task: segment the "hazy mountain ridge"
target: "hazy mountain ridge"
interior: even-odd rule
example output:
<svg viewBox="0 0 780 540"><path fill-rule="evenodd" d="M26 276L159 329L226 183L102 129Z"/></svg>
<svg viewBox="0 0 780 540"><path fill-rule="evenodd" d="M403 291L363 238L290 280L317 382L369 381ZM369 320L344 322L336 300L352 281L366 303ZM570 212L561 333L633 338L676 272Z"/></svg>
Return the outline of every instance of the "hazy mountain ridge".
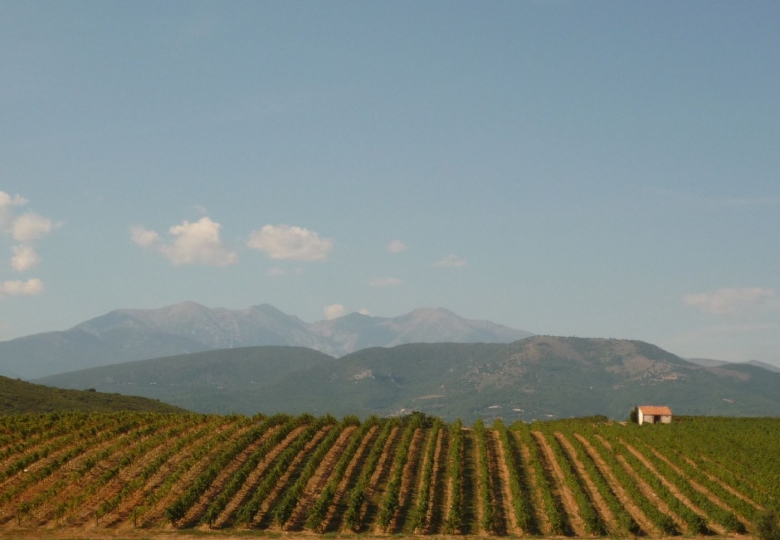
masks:
<svg viewBox="0 0 780 540"><path fill-rule="evenodd" d="M702 358L688 358L687 360L698 365L709 367L740 366L745 365L749 365L768 370L773 372L780 373L780 367L764 362L756 360L752 360L745 362L734 362L710 359Z"/></svg>
<svg viewBox="0 0 780 540"><path fill-rule="evenodd" d="M678 414L694 415L703 414L759 416L780 415L780 375L749 365L707 368L695 365L655 346L639 341L538 336L507 344L409 344L388 348L367 348L337 359L304 349L284 347L262 347L217 351L110 366L45 378L40 382L71 388L95 387L105 391L141 394L202 412L301 412L370 415L390 415L419 410L449 419L503 418L510 421L602 414L622 419L634 404L667 404ZM285 358L295 358L299 368L289 370Z"/></svg>
<svg viewBox="0 0 780 540"><path fill-rule="evenodd" d="M207 307L193 302L181 303L156 309L119 309L79 324L69 330L32 335L0 343L0 374L30 379L104 365L219 349L267 345L306 347L339 357L363 348L417 342L509 342L532 335L528 332L484 321L470 321L444 309L423 308L395 318L375 317L354 313L332 320L307 323L268 304L263 304L240 310Z"/></svg>

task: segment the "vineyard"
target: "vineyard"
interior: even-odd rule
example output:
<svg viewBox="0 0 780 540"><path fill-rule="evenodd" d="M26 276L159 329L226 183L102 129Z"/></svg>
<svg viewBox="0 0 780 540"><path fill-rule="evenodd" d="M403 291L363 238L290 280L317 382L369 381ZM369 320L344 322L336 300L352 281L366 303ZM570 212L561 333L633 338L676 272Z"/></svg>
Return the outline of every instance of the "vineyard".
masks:
<svg viewBox="0 0 780 540"><path fill-rule="evenodd" d="M213 529L388 534L462 534L626 537L747 533L762 510L777 508L780 501L780 419L687 418L666 426L627 426L597 418L514 425L476 423L472 428L419 414L389 419L369 419L279 415L262 417L121 413L99 414L63 413L0 417L0 527L7 529Z"/></svg>

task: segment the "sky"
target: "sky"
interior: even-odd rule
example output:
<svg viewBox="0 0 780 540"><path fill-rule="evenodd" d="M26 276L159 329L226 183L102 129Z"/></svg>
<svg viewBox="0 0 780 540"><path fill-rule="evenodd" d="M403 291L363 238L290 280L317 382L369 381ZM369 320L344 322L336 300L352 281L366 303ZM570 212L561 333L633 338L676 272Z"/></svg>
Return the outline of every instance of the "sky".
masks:
<svg viewBox="0 0 780 540"><path fill-rule="evenodd" d="M641 339L685 357L780 362L780 2L618 1L302 1L36 2L0 0L0 340L67 328L117 308L155 308L187 300L236 310L265 302L309 322L361 310L376 316L397 316L419 307L446 307L467 318L486 319L540 334Z"/></svg>

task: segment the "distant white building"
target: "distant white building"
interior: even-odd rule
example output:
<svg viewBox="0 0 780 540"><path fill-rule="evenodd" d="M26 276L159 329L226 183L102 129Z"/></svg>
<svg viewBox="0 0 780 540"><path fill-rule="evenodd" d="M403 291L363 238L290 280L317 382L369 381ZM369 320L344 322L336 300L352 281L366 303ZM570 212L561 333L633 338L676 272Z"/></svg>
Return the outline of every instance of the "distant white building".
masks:
<svg viewBox="0 0 780 540"><path fill-rule="evenodd" d="M645 423L653 424L658 423L668 424L672 422L672 412L670 408L665 406L638 406L638 424L641 425Z"/></svg>

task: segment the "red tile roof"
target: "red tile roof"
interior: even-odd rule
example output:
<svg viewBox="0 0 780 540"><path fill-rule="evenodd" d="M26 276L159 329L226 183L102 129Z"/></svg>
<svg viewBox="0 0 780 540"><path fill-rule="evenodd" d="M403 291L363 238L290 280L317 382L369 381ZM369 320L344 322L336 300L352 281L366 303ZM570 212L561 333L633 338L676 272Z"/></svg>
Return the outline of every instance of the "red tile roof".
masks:
<svg viewBox="0 0 780 540"><path fill-rule="evenodd" d="M642 411L643 415L651 415L655 416L658 415L671 416L672 412L670 408L666 406L640 406L638 409Z"/></svg>

